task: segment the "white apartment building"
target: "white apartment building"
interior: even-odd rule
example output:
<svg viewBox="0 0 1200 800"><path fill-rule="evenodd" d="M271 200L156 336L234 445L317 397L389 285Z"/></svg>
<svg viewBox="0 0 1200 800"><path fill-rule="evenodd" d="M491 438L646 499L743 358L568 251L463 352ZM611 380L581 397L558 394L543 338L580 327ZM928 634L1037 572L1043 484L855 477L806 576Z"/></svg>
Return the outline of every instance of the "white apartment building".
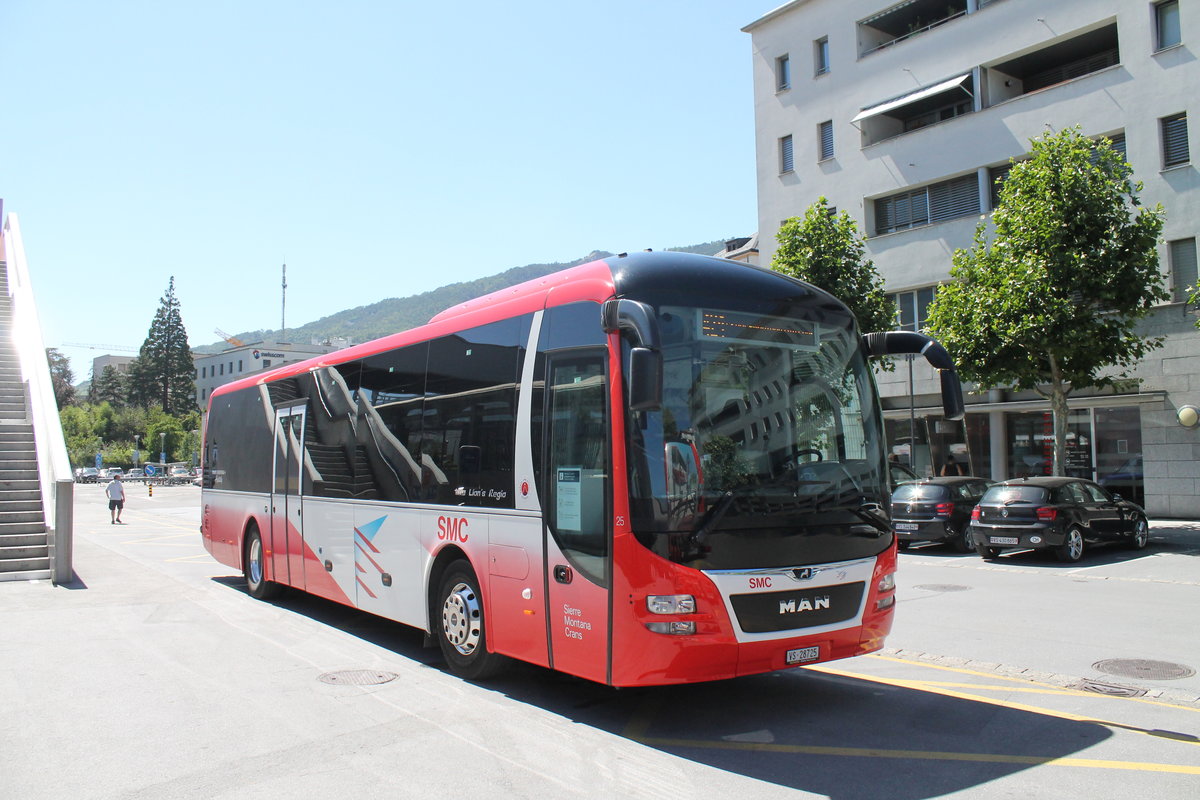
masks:
<svg viewBox="0 0 1200 800"><path fill-rule="evenodd" d="M347 346L349 342L343 341L331 344L301 344L274 342L260 342L232 347L216 354L192 353L195 369L196 403L201 410L207 409L209 396L215 388L255 373L264 371L326 353Z"/></svg>
<svg viewBox="0 0 1200 800"><path fill-rule="evenodd" d="M1200 518L1200 432L1188 407L1200 406L1200 335L1183 289L1196 283L1196 239L1200 229L1200 180L1194 159L1200 106L1200 3L1193 0L911 0L793 0L743 28L752 36L760 264L770 265L781 221L803 213L820 195L853 216L867 239L868 253L900 305L902 326L919 329L938 284L948 280L952 251L970 246L976 226L994 208L994 180L1043 133L1077 125L1090 137L1106 136L1123 149L1143 187L1141 201L1166 209L1160 265L1172 297L1147 320L1144 330L1167 338L1132 374L1138 381L1119 391L1073 393L1068 464L1070 473L1099 480L1160 516ZM1048 404L1036 394L999 390L969 394L965 423L950 423L940 418L932 373L920 364L879 375L890 449L928 474L950 454L969 458L972 473L997 479L1047 471L1053 442Z"/></svg>

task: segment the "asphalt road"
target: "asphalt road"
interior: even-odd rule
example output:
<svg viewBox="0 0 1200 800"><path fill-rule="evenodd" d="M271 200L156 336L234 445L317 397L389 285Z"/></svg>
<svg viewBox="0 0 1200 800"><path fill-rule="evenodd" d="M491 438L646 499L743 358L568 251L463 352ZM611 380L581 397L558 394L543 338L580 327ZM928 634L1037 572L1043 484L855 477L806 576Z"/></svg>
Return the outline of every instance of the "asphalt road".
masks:
<svg viewBox="0 0 1200 800"><path fill-rule="evenodd" d="M197 530L199 491L192 487L157 487L154 497L131 490L123 527L109 524L99 485L76 487L76 584L0 583L0 795L6 798L555 797L705 798L758 797L1191 798L1200 793L1200 684L1195 677L1147 678L1147 663L1199 668L1200 524L1155 524L1147 551L1096 551L1071 568L1034 554L1009 555L992 564L937 548L914 549L901 556L897 625L885 653L765 676L684 687L614 690L520 664L496 682L475 686L445 672L418 632L313 598L292 595L268 604L247 597L242 579L204 553ZM1108 661L1141 663L1136 677L1115 676L1093 666Z"/></svg>

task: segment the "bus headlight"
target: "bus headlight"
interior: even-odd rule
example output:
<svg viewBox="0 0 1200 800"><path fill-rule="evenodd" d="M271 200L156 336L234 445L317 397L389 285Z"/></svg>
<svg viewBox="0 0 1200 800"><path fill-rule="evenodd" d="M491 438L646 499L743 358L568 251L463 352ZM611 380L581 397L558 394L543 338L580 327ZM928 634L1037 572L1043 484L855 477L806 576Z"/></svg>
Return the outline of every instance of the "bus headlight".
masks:
<svg viewBox="0 0 1200 800"><path fill-rule="evenodd" d="M652 595L647 597L647 608L650 613L662 615L673 614L695 614L695 601L693 595Z"/></svg>
<svg viewBox="0 0 1200 800"><path fill-rule="evenodd" d="M691 635L695 634L695 623L691 621L671 621L667 622L655 622L645 623L648 630L656 633L674 635Z"/></svg>

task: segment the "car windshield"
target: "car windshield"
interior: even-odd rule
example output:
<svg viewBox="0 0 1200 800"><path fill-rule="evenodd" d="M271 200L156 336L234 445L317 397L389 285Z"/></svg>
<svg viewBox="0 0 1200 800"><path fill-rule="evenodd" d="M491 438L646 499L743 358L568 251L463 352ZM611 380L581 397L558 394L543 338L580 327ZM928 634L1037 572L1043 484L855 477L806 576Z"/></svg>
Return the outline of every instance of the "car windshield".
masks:
<svg viewBox="0 0 1200 800"><path fill-rule="evenodd" d="M690 542L712 538L725 557L712 559L724 567L764 566L775 557L767 540L772 536L803 535L805 525L822 525L820 536L846 535L851 527L868 531L887 530L887 521L872 512L887 503L888 495L874 389L850 315L831 316L827 308L815 319L664 305L659 312L664 362L662 410L648 413L633 428L631 481L635 530L688 534ZM779 554L782 563L796 563L797 553ZM738 545L718 536L743 538ZM697 548L684 546L681 551L694 554ZM853 557L859 548L852 547L845 557Z"/></svg>
<svg viewBox="0 0 1200 800"><path fill-rule="evenodd" d="M989 488L980 501L980 504L995 505L1021 504L1026 503L1033 504L1046 502L1047 490L1039 486L1010 486L998 485Z"/></svg>
<svg viewBox="0 0 1200 800"><path fill-rule="evenodd" d="M896 488L892 497L893 501L932 500L944 500L950 495L947 487L940 485L902 484Z"/></svg>

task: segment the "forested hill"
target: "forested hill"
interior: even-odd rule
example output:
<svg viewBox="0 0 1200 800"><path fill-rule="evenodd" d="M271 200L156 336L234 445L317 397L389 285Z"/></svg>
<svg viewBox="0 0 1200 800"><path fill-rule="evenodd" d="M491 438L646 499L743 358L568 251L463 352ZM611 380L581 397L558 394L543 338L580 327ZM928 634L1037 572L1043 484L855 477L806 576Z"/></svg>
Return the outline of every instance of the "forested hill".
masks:
<svg viewBox="0 0 1200 800"><path fill-rule="evenodd" d="M340 337L359 343L424 324L435 314L458 303L566 268L612 255L607 252L595 251L580 259L567 263L532 264L513 268L496 275L465 282L450 284L428 292L403 298L389 298L372 304L338 312L298 327L287 329L287 341L299 343L328 340ZM675 251L712 255L724 249L725 239L686 247L670 248ZM278 340L278 330L256 330L235 334L237 338L247 343ZM194 348L199 352L219 352L229 346L223 342Z"/></svg>

